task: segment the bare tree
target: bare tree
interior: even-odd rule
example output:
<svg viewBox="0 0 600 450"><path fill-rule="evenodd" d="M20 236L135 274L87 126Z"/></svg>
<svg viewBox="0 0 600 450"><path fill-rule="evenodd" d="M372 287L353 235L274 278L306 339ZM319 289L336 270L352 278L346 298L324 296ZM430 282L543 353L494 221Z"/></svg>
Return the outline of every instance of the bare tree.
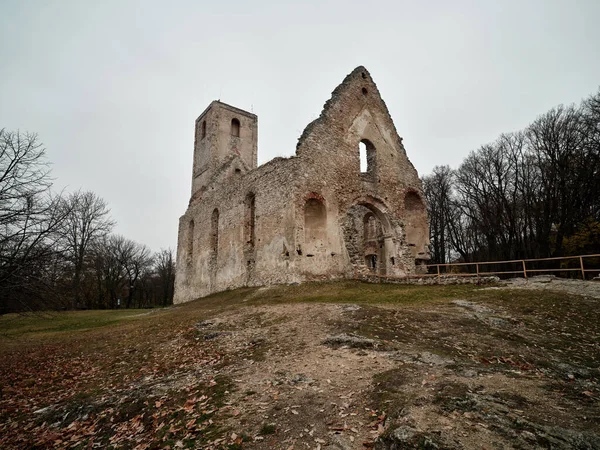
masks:
<svg viewBox="0 0 600 450"><path fill-rule="evenodd" d="M175 267L175 261L172 249L163 249L155 255L155 271L158 277L160 289L161 301L162 305L165 306L172 303L174 291Z"/></svg>
<svg viewBox="0 0 600 450"><path fill-rule="evenodd" d="M453 171L447 166L435 166L431 175L423 177L423 183L424 193L427 200L428 210L430 221L430 240L432 248L432 261L438 263L445 263L449 262L450 252L449 230L450 210L452 199L453 179Z"/></svg>
<svg viewBox="0 0 600 450"><path fill-rule="evenodd" d="M51 286L45 276L47 272L45 265L54 257L55 234L68 211L59 207L59 197L52 195L50 191L51 183L48 164L45 158L45 150L35 134L12 132L1 129L0 134L0 313L9 309L27 309L32 307L31 301L36 300L38 308L42 306L48 290Z"/></svg>
<svg viewBox="0 0 600 450"><path fill-rule="evenodd" d="M148 247L121 236L116 236L113 239L118 260L122 268L127 286L127 296L125 305L127 309L132 306L135 293L140 279L152 266L153 262L153 258Z"/></svg>
<svg viewBox="0 0 600 450"><path fill-rule="evenodd" d="M69 211L62 229L65 248L65 252L72 265L73 271L73 287L72 308L81 307L81 281L86 255L93 241L104 237L113 229L114 222L109 216L110 211L105 201L90 191L84 192L78 191L69 195L63 202L64 209Z"/></svg>
<svg viewBox="0 0 600 450"><path fill-rule="evenodd" d="M565 255L581 247L592 253L600 251L600 244L596 238L600 222L600 97L600 91L577 106L559 106L540 116L523 131L501 135L497 140L470 153L453 175L449 187L440 167L436 167L432 175L424 177L424 189L428 199L431 224L431 240L436 260L441 261L449 252L444 245L459 253L464 260L507 260Z"/></svg>
<svg viewBox="0 0 600 450"><path fill-rule="evenodd" d="M90 264L93 268L96 287L98 307L116 308L125 286L125 275L123 267L120 260L123 237L115 235L108 235L93 241L90 250Z"/></svg>
<svg viewBox="0 0 600 450"><path fill-rule="evenodd" d="M586 145L587 135L581 108L560 106L552 109L535 120L526 130L529 148L540 173L540 193L538 235L541 245L546 247L545 252L548 256L561 256L563 251L562 246L563 239L574 232L578 223L585 219L585 211L590 195L596 196L597 192L587 192L587 184L593 181L593 173L594 167L592 163L594 151ZM551 241L550 237L554 230L556 234Z"/></svg>

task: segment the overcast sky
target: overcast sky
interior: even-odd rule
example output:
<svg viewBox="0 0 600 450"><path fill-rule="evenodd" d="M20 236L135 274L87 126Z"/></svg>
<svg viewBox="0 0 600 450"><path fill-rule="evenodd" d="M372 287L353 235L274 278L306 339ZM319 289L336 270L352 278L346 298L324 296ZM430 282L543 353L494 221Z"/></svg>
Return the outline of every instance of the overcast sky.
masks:
<svg viewBox="0 0 600 450"><path fill-rule="evenodd" d="M435 165L448 164L454 167L472 150L506 132L522 128L553 106L580 101L600 87L600 0L439 1L296 1L272 0L184 1L0 0L0 128L37 132L47 150L57 190L91 190L108 202L117 223L116 232L157 249L176 246L178 217L185 211L190 194L194 120L214 98L259 115L259 165L277 156L290 156L304 127L317 116L333 89L358 65L366 66L380 90L405 145L409 157L421 175L429 173Z"/></svg>

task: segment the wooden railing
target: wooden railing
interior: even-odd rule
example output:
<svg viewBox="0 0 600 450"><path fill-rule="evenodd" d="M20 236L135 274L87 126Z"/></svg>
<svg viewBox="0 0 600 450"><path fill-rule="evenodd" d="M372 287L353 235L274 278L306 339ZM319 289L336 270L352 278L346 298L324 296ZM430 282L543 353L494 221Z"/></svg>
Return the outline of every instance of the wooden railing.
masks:
<svg viewBox="0 0 600 450"><path fill-rule="evenodd" d="M577 277L581 276L582 279L586 280L586 274L600 273L600 268L585 268L584 260L592 258L600 258L600 254L593 254L591 255L586 255L562 257L497 261L472 262L439 264L431 264L426 266L428 273L411 275L411 277L436 277L438 278L451 276L454 277L469 276L510 275L521 275L525 278L534 274L548 273L549 274L558 273L577 272ZM567 262L566 267L558 267L538 268L532 267L536 264L541 262L545 263L550 262L558 263ZM499 265L514 265L516 270L480 270L486 266L497 266ZM461 272L457 272L456 269L468 269L467 273ZM572 267L574 262L576 267ZM429 273L433 270L434 273Z"/></svg>

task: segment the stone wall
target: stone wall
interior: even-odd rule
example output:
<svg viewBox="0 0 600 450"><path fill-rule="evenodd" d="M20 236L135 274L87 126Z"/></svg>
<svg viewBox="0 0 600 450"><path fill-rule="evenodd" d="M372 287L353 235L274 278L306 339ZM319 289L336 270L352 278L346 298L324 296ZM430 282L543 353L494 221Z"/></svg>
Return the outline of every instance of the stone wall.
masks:
<svg viewBox="0 0 600 450"><path fill-rule="evenodd" d="M256 152L252 140L256 135L240 139L235 148L219 153L217 163L202 172L202 182L196 186L186 213L180 218L175 303L183 302L230 288L348 277L361 273L400 276L417 272L420 261L428 259L428 224L421 184L416 171L408 159L404 147L375 84L364 67L357 67L335 90L325 105L320 117L307 126L297 144L296 157L277 158L257 168L250 166ZM222 120L206 130L206 139L228 140L222 133L232 124L230 115L221 113ZM361 140L368 148L369 169L361 174L358 148ZM196 142L194 161L205 161L208 156L196 154L207 150ZM202 116L211 117L213 110L222 107L213 103ZM252 115L244 116L234 107L233 113L252 122ZM220 131L217 137L210 135L211 129Z"/></svg>

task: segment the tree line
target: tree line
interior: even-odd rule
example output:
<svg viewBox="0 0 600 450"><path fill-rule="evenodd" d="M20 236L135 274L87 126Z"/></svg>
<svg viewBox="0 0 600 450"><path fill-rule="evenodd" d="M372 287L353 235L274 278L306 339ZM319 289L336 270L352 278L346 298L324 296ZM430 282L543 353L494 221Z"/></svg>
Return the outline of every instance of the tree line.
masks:
<svg viewBox="0 0 600 450"><path fill-rule="evenodd" d="M51 175L45 150L35 134L16 132L0 129L0 313L45 309L115 308L147 307L172 304L175 269L174 255L170 248L154 253L145 245L113 233L115 223L104 200L91 191L79 191L67 194L53 192Z"/></svg>
<svg viewBox="0 0 600 450"><path fill-rule="evenodd" d="M558 106L541 115L523 130L501 135L493 142L471 152L456 170L446 166L436 166L431 174L423 177L424 192L427 200L430 219L430 238L433 263L488 261L552 257L600 253L600 91L585 99L578 105Z"/></svg>

